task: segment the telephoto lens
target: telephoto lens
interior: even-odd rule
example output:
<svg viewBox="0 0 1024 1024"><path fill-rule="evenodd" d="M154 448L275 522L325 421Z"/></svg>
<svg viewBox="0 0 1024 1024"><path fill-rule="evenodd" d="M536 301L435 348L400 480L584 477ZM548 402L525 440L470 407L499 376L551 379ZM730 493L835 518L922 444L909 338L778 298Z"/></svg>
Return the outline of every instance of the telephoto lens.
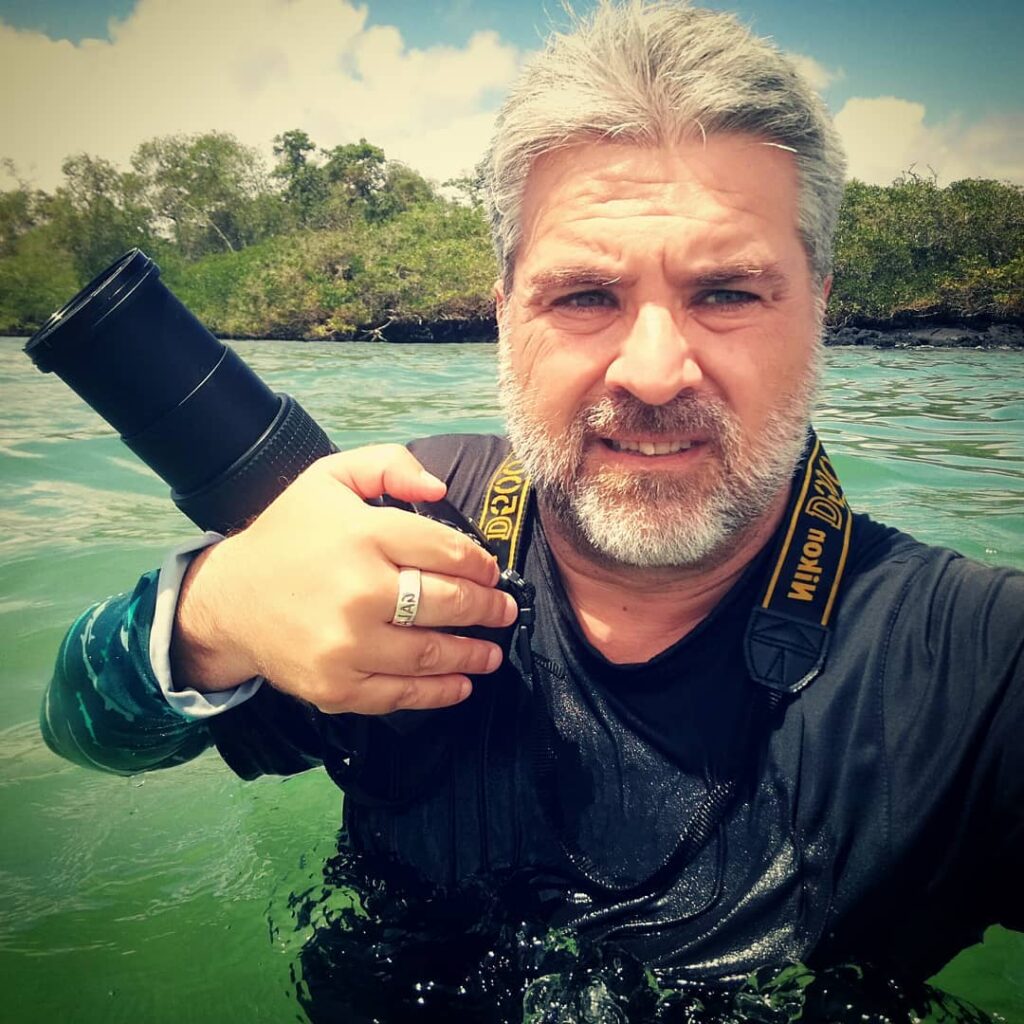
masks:
<svg viewBox="0 0 1024 1024"><path fill-rule="evenodd" d="M291 396L273 393L233 350L216 339L161 281L158 265L137 248L116 260L51 317L24 347L40 371L54 372L120 433L122 440L171 487L173 502L200 527L226 533L241 527L259 513L313 461L336 450L322 430Z"/></svg>
<svg viewBox="0 0 1024 1024"><path fill-rule="evenodd" d="M274 393L233 350L216 339L161 281L158 265L136 248L108 267L51 317L24 347L40 371L55 373L122 435L122 440L171 487L172 500L197 526L226 534L241 528L258 515L312 462L336 450L323 431L291 396ZM502 629L468 628L457 632L494 640L508 650L515 634L527 637L532 623L532 588L509 566L498 584L516 599L521 614L515 626ZM428 516L462 532L490 551L490 545L472 522L446 500L412 504L384 495L369 502Z"/></svg>

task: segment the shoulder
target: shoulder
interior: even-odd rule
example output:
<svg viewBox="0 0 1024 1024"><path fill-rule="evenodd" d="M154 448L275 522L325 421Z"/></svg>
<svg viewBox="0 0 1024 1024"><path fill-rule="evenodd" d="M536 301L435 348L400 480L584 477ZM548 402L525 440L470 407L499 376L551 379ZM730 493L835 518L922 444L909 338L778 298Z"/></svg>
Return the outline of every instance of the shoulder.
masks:
<svg viewBox="0 0 1024 1024"><path fill-rule="evenodd" d="M470 514L475 515L490 476L501 463L510 450L507 439L497 435L473 434L445 434L416 439L407 446L426 469L448 484L448 500Z"/></svg>
<svg viewBox="0 0 1024 1024"><path fill-rule="evenodd" d="M904 532L879 524L865 515L855 516L852 552L840 610L840 617L872 620L881 631L900 624L927 638L931 646L944 646L952 630L963 640L1001 637L1024 646L1024 572L1006 567L988 566L947 548L924 544Z"/></svg>
<svg viewBox="0 0 1024 1024"><path fill-rule="evenodd" d="M924 544L901 532L858 515L854 535L854 551L834 624L836 657L861 681L860 699L875 695L884 710L891 741L898 746L940 745L937 737L973 728L983 731L997 710L1019 702L1024 684L1024 573L1014 569L984 565L949 549Z"/></svg>

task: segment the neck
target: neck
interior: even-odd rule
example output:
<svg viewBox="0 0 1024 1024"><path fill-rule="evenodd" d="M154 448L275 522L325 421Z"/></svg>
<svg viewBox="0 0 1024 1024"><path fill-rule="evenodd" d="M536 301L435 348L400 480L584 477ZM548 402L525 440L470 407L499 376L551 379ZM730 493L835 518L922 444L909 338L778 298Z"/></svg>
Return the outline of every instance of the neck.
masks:
<svg viewBox="0 0 1024 1024"><path fill-rule="evenodd" d="M646 662L693 630L724 597L775 532L784 513L789 495L788 487L779 494L768 512L734 540L727 554L700 567L643 568L605 563L575 546L560 529L556 518L541 507L540 512L545 532L571 606L588 641L611 662L624 664Z"/></svg>

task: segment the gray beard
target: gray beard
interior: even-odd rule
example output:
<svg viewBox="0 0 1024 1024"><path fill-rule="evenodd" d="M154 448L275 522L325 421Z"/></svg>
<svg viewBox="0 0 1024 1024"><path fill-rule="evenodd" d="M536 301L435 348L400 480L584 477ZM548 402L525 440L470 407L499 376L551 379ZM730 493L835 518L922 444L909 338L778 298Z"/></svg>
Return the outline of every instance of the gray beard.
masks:
<svg viewBox="0 0 1024 1024"><path fill-rule="evenodd" d="M547 523L584 556L605 565L638 568L708 568L727 559L742 536L764 518L789 483L805 445L810 416L818 386L820 359L816 358L792 390L784 394L758 437L745 443L736 419L718 399L686 391L662 406L648 406L627 393L606 397L576 413L568 428L554 437L534 413L531 393L513 373L506 342L500 342L499 389L510 441L533 483ZM679 437L696 431L707 437L710 450L697 471L677 477L663 471L625 473L608 467L586 472L584 465L585 450L610 434Z"/></svg>

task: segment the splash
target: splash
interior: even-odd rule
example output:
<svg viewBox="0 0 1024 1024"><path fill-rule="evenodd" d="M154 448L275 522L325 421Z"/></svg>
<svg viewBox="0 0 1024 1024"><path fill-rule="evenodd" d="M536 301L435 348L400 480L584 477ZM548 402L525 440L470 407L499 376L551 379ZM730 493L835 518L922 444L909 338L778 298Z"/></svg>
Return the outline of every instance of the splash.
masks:
<svg viewBox="0 0 1024 1024"><path fill-rule="evenodd" d="M353 852L343 849L326 859L321 877L271 906L271 937L294 951L293 995L312 1024L597 1024L993 1024L997 1020L962 1000L923 983L898 980L876 966L848 964L812 967L799 963L766 965L737 985L726 986L680 978L667 969L651 969L612 945L587 942L569 930L546 924L545 903L535 882L516 877L470 881L450 889L427 888L405 869L376 866L371 873Z"/></svg>

